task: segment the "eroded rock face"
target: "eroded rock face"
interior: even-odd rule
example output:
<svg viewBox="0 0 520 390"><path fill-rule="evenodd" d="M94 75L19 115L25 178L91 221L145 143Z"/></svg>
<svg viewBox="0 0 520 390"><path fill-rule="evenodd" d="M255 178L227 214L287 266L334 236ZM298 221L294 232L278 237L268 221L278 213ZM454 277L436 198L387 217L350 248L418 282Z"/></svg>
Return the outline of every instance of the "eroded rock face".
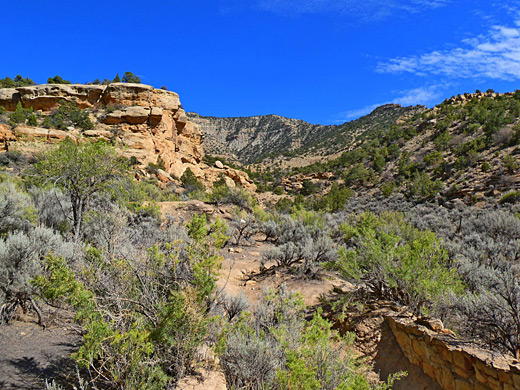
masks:
<svg viewBox="0 0 520 390"><path fill-rule="evenodd" d="M19 101L25 109L30 107L47 115L60 106L60 101L72 102L78 107L88 110L91 119L95 126L94 130L85 130L70 128L65 131L26 126L19 126L13 130L7 126L0 128L0 141L6 149L6 142L31 140L46 142L60 141L68 136L76 139L89 138L101 138L109 140L122 147L122 154L129 158L135 157L142 168L163 161L166 175L162 174L162 181L172 177L180 178L188 166L202 172L199 176L209 186L219 178L207 165L201 163L204 156L202 146L203 136L198 125L189 120L181 106L178 94L173 92L154 88L148 85L127 83L114 83L109 85L49 84L30 86L13 89L0 89L0 105L10 111L14 111ZM245 173L226 168L224 173L232 182L254 190L254 186Z"/></svg>
<svg viewBox="0 0 520 390"><path fill-rule="evenodd" d="M93 107L99 100L106 87L99 85L63 84L42 84L44 85L29 86L16 88L18 95L14 94L16 100L21 101L24 108L33 107L34 110L40 110L47 111L58 107L61 100L75 103L78 107L83 108ZM0 94L0 106L4 103Z"/></svg>
<svg viewBox="0 0 520 390"><path fill-rule="evenodd" d="M515 358L485 349L472 341L458 338L449 329L445 329L441 321L429 318L417 318L411 313L388 302L381 301L372 305L372 310L361 316L357 314L349 318L357 318L351 322L347 320L336 324L340 332L353 331L356 335L356 347L363 356L374 363L375 371L380 373L380 378L384 379L400 370L405 370L410 374L399 381L391 388L398 390L416 389L435 390L441 389L452 390L491 389L489 390L520 389L520 363Z"/></svg>

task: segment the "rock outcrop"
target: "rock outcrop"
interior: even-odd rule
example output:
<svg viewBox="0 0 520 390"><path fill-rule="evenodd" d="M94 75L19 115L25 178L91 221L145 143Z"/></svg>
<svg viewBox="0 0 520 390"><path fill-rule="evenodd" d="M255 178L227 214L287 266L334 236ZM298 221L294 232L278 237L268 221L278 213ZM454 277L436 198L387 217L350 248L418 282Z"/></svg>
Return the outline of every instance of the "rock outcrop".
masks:
<svg viewBox="0 0 520 390"><path fill-rule="evenodd" d="M507 390L520 389L520 364L517 359L484 349L471 341L458 338L449 330L444 328L441 321L427 318L417 318L402 308L398 308L388 302L379 302L372 311L360 316L353 316L357 319L352 322L346 321L337 324L340 332L351 331L356 332L356 343L360 348L360 353L373 362L382 379L401 370L406 370L409 375L394 384L393 389L425 389L468 390L472 389Z"/></svg>
<svg viewBox="0 0 520 390"><path fill-rule="evenodd" d="M409 361L422 369L424 373L435 380L443 389L464 390L478 389L507 390L520 389L520 365L516 359L506 357L474 346L466 342L457 339L439 329L433 329L429 326L425 326L413 318L405 318L393 315L386 315L385 319L389 325L399 346Z"/></svg>
<svg viewBox="0 0 520 390"><path fill-rule="evenodd" d="M254 190L255 186L245 173L228 168L222 169L216 174L214 168L202 163L204 152L202 148L203 137L198 125L188 119L181 105L178 94L143 84L121 83L114 83L109 85L49 84L23 87L12 89L0 89L0 105L9 111L14 111L19 101L24 108L31 108L43 116L48 115L60 106L60 102L66 101L86 110L95 126L93 130L84 130L72 127L65 130L44 129L39 127L21 126L11 129L7 126L0 125L0 141L6 149L9 143L28 141L58 141L68 137L79 139L92 137L108 139L115 144L121 146L122 154L129 158L134 157L143 169L150 164L164 165L166 175L162 174L162 180L173 177L180 178L187 167L198 172L197 176L209 185L216 180L221 173L228 177L230 184L234 184Z"/></svg>

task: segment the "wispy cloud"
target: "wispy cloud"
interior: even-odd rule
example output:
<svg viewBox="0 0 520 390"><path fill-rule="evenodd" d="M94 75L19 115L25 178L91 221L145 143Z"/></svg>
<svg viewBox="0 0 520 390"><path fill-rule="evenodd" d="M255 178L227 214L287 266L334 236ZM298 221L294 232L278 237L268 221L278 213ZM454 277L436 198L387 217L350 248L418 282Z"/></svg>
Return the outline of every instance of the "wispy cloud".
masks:
<svg viewBox="0 0 520 390"><path fill-rule="evenodd" d="M493 79L510 80L520 79L520 20L516 20L513 26L494 25L486 34L462 41L459 47L447 50L435 51L416 56L401 57L392 59L386 62L379 63L376 70L380 73L402 73L407 72L421 76L434 75L441 75L453 78L477 78L484 77Z"/></svg>
<svg viewBox="0 0 520 390"><path fill-rule="evenodd" d="M338 114L336 122L340 123L361 117L370 113L377 108L386 104L396 103L404 106L417 105L425 105L430 106L439 102L443 95L448 85L430 85L417 88L397 92L397 97L390 101L368 105L362 108L345 111Z"/></svg>
<svg viewBox="0 0 520 390"><path fill-rule="evenodd" d="M398 97L397 97L391 102L402 104L403 106L416 105L431 105L439 102L439 101L444 95L445 90L449 87L446 83L442 85L430 85L403 91L400 92Z"/></svg>
<svg viewBox="0 0 520 390"><path fill-rule="evenodd" d="M397 11L406 11L414 13L427 9L441 7L453 0L366 0L362 1L356 0L258 0L257 3L260 9L267 11L284 14L310 14L319 13L348 14L371 19L383 18L391 15Z"/></svg>

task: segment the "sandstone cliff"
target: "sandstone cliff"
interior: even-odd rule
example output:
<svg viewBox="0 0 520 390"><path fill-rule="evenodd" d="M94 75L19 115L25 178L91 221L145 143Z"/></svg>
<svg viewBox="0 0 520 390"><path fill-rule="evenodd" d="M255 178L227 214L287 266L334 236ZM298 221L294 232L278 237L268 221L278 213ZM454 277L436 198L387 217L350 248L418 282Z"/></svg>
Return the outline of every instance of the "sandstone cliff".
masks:
<svg viewBox="0 0 520 390"><path fill-rule="evenodd" d="M6 150L8 145L34 143L34 141L53 142L69 137L79 139L96 137L107 139L121 147L122 154L128 158L135 157L142 169L149 164L164 163L165 171L162 178L169 181L170 175L179 179L188 167L202 180L209 185L218 179L220 173L228 177L228 183L254 190L255 186L245 173L225 167L224 168L210 167L201 162L204 155L202 144L203 137L198 125L188 119L181 105L178 94L142 84L115 83L108 85L48 84L8 89L0 89L0 105L9 111L14 111L19 101L25 109L32 107L42 118L59 107L61 101L70 102L87 111L95 127L91 131L70 127L65 130L49 129L22 125L13 129L9 126L0 124L0 142Z"/></svg>

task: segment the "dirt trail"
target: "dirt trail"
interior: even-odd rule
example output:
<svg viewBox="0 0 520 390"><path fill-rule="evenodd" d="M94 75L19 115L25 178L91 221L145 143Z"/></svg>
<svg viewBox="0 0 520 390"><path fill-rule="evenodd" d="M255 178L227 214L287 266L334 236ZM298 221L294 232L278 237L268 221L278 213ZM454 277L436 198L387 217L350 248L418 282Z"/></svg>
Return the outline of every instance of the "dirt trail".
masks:
<svg viewBox="0 0 520 390"><path fill-rule="evenodd" d="M44 388L45 379L51 380L56 378L60 383L75 382L75 378L71 378L76 369L70 357L71 353L77 350L81 339L78 334L72 331L65 322L57 323L52 323L44 329L36 323L36 318L24 317L23 321L15 320L0 328L0 389L5 390L17 389L40 390Z"/></svg>

